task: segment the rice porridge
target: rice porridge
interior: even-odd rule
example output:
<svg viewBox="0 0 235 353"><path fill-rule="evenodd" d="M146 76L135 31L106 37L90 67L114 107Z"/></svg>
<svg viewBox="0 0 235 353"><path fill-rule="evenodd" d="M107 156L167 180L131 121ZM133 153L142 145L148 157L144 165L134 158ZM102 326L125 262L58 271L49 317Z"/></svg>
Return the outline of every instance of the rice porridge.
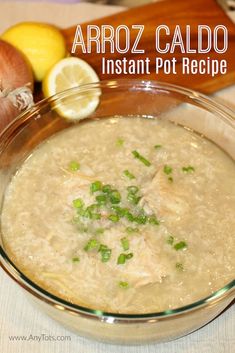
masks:
<svg viewBox="0 0 235 353"><path fill-rule="evenodd" d="M4 245L9 255L24 274L44 289L72 303L98 310L120 313L148 313L181 307L203 298L227 284L234 277L235 263L234 251L235 245L235 162L213 143L192 131L160 119L112 117L105 119L82 122L55 135L40 145L20 167L10 183L5 194L1 218Z"/></svg>

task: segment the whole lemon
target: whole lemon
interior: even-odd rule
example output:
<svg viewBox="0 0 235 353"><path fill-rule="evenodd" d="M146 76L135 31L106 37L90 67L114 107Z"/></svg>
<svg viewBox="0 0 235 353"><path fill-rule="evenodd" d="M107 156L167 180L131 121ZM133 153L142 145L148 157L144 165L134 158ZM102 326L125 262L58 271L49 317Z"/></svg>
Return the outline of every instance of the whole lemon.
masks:
<svg viewBox="0 0 235 353"><path fill-rule="evenodd" d="M37 81L41 81L54 64L66 56L66 46L64 38L59 29L52 25L34 22L24 22L15 25L6 30L1 37L3 39L14 46L24 54L31 64L33 70L34 76Z"/></svg>

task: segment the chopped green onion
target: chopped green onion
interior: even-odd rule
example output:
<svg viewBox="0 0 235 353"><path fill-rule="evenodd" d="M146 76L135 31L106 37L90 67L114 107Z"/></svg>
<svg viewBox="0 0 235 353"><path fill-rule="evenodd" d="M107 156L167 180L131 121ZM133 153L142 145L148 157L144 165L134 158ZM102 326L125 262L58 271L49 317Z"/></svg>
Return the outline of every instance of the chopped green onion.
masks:
<svg viewBox="0 0 235 353"><path fill-rule="evenodd" d="M117 146L123 146L124 142L125 141L121 138L118 138L116 142Z"/></svg>
<svg viewBox="0 0 235 353"><path fill-rule="evenodd" d="M90 187L91 192L93 193L101 190L102 188L102 183L100 181L96 181L92 183Z"/></svg>
<svg viewBox="0 0 235 353"><path fill-rule="evenodd" d="M123 253L119 255L117 260L117 264L120 265L124 265L125 262L133 257L133 253L125 254Z"/></svg>
<svg viewBox="0 0 235 353"><path fill-rule="evenodd" d="M119 283L119 287L125 289L129 288L129 286L128 282L120 281Z"/></svg>
<svg viewBox="0 0 235 353"><path fill-rule="evenodd" d="M139 224L146 224L147 220L147 216L145 214L141 214L137 216L134 218L134 221Z"/></svg>
<svg viewBox="0 0 235 353"><path fill-rule="evenodd" d="M107 203L107 196L105 195L97 195L96 197L96 201L99 203L97 204L104 205Z"/></svg>
<svg viewBox="0 0 235 353"><path fill-rule="evenodd" d="M76 263L74 262L79 262L80 260L80 258L78 257L73 257L72 260L72 262Z"/></svg>
<svg viewBox="0 0 235 353"><path fill-rule="evenodd" d="M130 214L132 213L128 211L127 213L126 211L125 217L126 217L128 221L133 222L135 219L134 215Z"/></svg>
<svg viewBox="0 0 235 353"><path fill-rule="evenodd" d="M82 208L84 205L84 203L82 199L80 198L76 198L78 199L73 200L73 206L76 208Z"/></svg>
<svg viewBox="0 0 235 353"><path fill-rule="evenodd" d="M86 218L92 219L92 212L90 208L91 207L87 207L86 210L85 210L79 214L82 214L80 215Z"/></svg>
<svg viewBox="0 0 235 353"><path fill-rule="evenodd" d="M195 171L195 168L192 166L190 165L186 167L182 167L182 171L186 173L190 173Z"/></svg>
<svg viewBox="0 0 235 353"><path fill-rule="evenodd" d="M121 199L121 197L120 193L116 190L111 190L111 192L109 194L110 201L112 204L116 204L120 203Z"/></svg>
<svg viewBox="0 0 235 353"><path fill-rule="evenodd" d="M181 249L187 248L187 246L186 242L182 241L179 242L174 245L174 249L178 251L179 250L183 250Z"/></svg>
<svg viewBox="0 0 235 353"><path fill-rule="evenodd" d="M92 213L90 218L93 220L100 220L101 218L101 214L97 213Z"/></svg>
<svg viewBox="0 0 235 353"><path fill-rule="evenodd" d="M98 251L101 252L107 249L108 249L107 245L102 244L101 243Z"/></svg>
<svg viewBox="0 0 235 353"><path fill-rule="evenodd" d="M148 217L148 223L154 225L159 225L160 223L158 219L157 219L155 215L152 215Z"/></svg>
<svg viewBox="0 0 235 353"><path fill-rule="evenodd" d="M85 246L84 249L85 251L89 251L95 249L99 246L99 241L98 243L97 239L93 238L92 239L91 238Z"/></svg>
<svg viewBox="0 0 235 353"><path fill-rule="evenodd" d="M77 214L80 216L84 217L85 216L87 212L86 211L83 207L79 207L81 208L77 208Z"/></svg>
<svg viewBox="0 0 235 353"><path fill-rule="evenodd" d="M122 208L118 206L112 206L111 209L115 211L118 216L123 217L130 211L126 208Z"/></svg>
<svg viewBox="0 0 235 353"><path fill-rule="evenodd" d="M101 253L101 261L103 262L107 262L109 261L111 256L112 250L107 247L106 245L102 244L101 244L99 248L99 252Z"/></svg>
<svg viewBox="0 0 235 353"><path fill-rule="evenodd" d="M102 192L105 193L110 193L112 189L111 185L107 184L102 187Z"/></svg>
<svg viewBox="0 0 235 353"><path fill-rule="evenodd" d="M169 182L173 182L173 177L171 176L169 176L168 179Z"/></svg>
<svg viewBox="0 0 235 353"><path fill-rule="evenodd" d="M138 228L128 227L127 226L126 231L129 233L139 232L139 229Z"/></svg>
<svg viewBox="0 0 235 353"><path fill-rule="evenodd" d="M137 205L139 202L141 198L141 197L134 194L128 193L127 198L128 201L134 205Z"/></svg>
<svg viewBox="0 0 235 353"><path fill-rule="evenodd" d="M140 189L136 186L128 186L127 189L128 191L127 200L131 203L135 205L137 205L141 198L141 197L136 195L139 190Z"/></svg>
<svg viewBox="0 0 235 353"><path fill-rule="evenodd" d="M108 219L113 222L115 222L115 223L119 221L119 216L115 214L110 214L112 215L109 215Z"/></svg>
<svg viewBox="0 0 235 353"><path fill-rule="evenodd" d="M139 188L136 186L132 186L134 185L130 186L127 187L128 193L135 194L139 191Z"/></svg>
<svg viewBox="0 0 235 353"><path fill-rule="evenodd" d="M138 152L139 151L133 150L135 151L132 151L133 156L140 161L146 166L150 166L151 165L150 161L149 161Z"/></svg>
<svg viewBox="0 0 235 353"><path fill-rule="evenodd" d="M101 205L97 204L91 204L91 205L87 207L87 210L91 212L98 211L99 210L99 206Z"/></svg>
<svg viewBox="0 0 235 353"><path fill-rule="evenodd" d="M171 235L166 239L168 240L166 240L169 245L173 245L174 241L174 237Z"/></svg>
<svg viewBox="0 0 235 353"><path fill-rule="evenodd" d="M129 250L129 240L125 237L121 239L121 244L123 248L124 252L125 251Z"/></svg>
<svg viewBox="0 0 235 353"><path fill-rule="evenodd" d="M86 210L80 208L79 210L79 214L84 217L87 218L95 220L97 220L101 218L101 214L97 212L99 209L100 204L93 204L89 206L85 209Z"/></svg>
<svg viewBox="0 0 235 353"><path fill-rule="evenodd" d="M118 258L117 260L117 264L125 264L126 260L128 260L132 258L133 257L133 253L127 253L129 254L121 253Z"/></svg>
<svg viewBox="0 0 235 353"><path fill-rule="evenodd" d="M111 249L107 249L104 251L102 251L101 255L102 253L102 256L101 261L104 262L108 262L110 259L112 250Z"/></svg>
<svg viewBox="0 0 235 353"><path fill-rule="evenodd" d="M130 172L128 171L130 170L124 170L123 174L130 179L135 179L135 176Z"/></svg>
<svg viewBox="0 0 235 353"><path fill-rule="evenodd" d="M156 149L158 149L162 147L162 145L158 144L153 147Z"/></svg>
<svg viewBox="0 0 235 353"><path fill-rule="evenodd" d="M168 175L172 173L173 170L172 167L171 167L167 165L165 165L164 168L164 173Z"/></svg>
<svg viewBox="0 0 235 353"><path fill-rule="evenodd" d="M71 172L72 170L74 172L80 169L80 164L79 163L75 161L71 161L69 164L69 168Z"/></svg>
<svg viewBox="0 0 235 353"><path fill-rule="evenodd" d="M124 253L120 254L117 260L117 264L124 264L126 260L126 254L122 254Z"/></svg>
<svg viewBox="0 0 235 353"><path fill-rule="evenodd" d="M182 263L176 263L175 267L177 267L175 268L181 271L185 270L184 269L184 267Z"/></svg>

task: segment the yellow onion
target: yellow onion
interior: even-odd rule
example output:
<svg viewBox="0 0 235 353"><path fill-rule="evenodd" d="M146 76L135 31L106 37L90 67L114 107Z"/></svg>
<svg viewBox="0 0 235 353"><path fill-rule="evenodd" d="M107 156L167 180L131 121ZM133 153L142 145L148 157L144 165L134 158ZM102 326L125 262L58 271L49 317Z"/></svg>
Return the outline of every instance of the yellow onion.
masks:
<svg viewBox="0 0 235 353"><path fill-rule="evenodd" d="M33 76L31 68L24 56L16 48L0 39L0 132L22 111L33 105L33 98L32 94L33 86Z"/></svg>

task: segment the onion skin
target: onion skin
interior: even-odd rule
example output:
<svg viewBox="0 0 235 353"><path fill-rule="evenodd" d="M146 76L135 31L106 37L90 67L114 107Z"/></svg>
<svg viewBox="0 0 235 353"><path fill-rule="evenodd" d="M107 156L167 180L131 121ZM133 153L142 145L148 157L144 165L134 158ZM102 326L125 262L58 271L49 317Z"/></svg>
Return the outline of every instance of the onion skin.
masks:
<svg viewBox="0 0 235 353"><path fill-rule="evenodd" d="M13 91L18 88L26 86L30 88L31 91L33 91L33 74L30 65L24 55L11 45L0 39L0 132L22 111L13 105L11 101L7 97L8 93Z"/></svg>
<svg viewBox="0 0 235 353"><path fill-rule="evenodd" d="M0 98L0 133L19 113L18 109L8 102L6 98Z"/></svg>

